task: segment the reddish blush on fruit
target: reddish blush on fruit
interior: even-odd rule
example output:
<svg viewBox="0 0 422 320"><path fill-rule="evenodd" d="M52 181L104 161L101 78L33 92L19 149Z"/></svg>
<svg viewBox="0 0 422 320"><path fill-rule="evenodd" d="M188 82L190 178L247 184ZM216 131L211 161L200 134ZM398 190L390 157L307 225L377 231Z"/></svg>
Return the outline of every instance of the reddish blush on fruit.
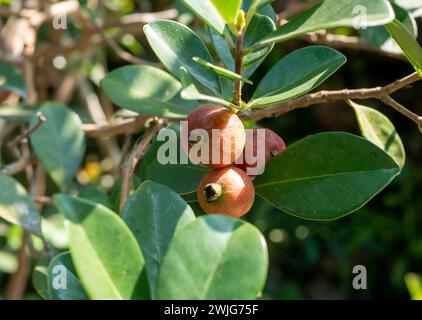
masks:
<svg viewBox="0 0 422 320"><path fill-rule="evenodd" d="M252 157L247 157L246 152L251 150L245 147L243 154L243 158L240 164L236 164L236 166L246 172L247 172L248 168L257 170L263 172L267 163L274 157L282 152L286 149L286 145L284 141L278 134L271 130L266 128L254 128L251 136L247 134L247 138L252 137L253 141L252 142ZM265 163L261 163L265 167L259 168L257 168L258 162L255 160L252 163L251 159L257 159L258 151L258 147L257 140L259 136L258 134L258 130L264 130L265 142ZM250 179L254 179L256 175L250 175ZM250 141L246 142L250 144Z"/></svg>
<svg viewBox="0 0 422 320"><path fill-rule="evenodd" d="M209 152L208 157L203 161L197 161L197 164L212 168L222 168L234 163L241 154L245 145L246 137L245 129L241 120L235 113L223 107L215 105L204 105L194 110L187 118L188 132L189 136L194 129L203 129L208 136L208 141L207 145ZM199 137L198 142L190 142L184 145L188 145L188 150L184 149L192 161L192 156L190 152L194 144L201 142ZM213 143L213 130L219 130L214 132L217 136L216 143Z"/></svg>
<svg viewBox="0 0 422 320"><path fill-rule="evenodd" d="M197 198L201 207L206 213L213 214L221 214L237 218L239 218L246 214L251 208L254 202L255 192L251 179L247 176L245 172L238 168L234 167L225 167L225 168L214 170L207 174L200 183L197 193Z"/></svg>

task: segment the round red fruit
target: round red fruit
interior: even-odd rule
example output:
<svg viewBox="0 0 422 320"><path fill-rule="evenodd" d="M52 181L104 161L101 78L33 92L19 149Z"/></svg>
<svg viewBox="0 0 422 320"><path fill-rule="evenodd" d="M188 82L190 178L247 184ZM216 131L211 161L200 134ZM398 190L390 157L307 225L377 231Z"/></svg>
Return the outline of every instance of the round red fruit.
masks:
<svg viewBox="0 0 422 320"><path fill-rule="evenodd" d="M245 129L241 120L235 113L226 108L214 105L204 105L194 110L187 118L188 133L189 137L194 129L202 129L208 140L203 140L204 144L208 149L208 156L201 157L200 151L195 163L192 158L197 154L192 155L190 151L192 150L193 146L205 138L201 134L194 142L184 143L184 148L189 157L194 163L211 168L222 168L234 163L241 154L245 145L246 138ZM214 141L213 138L213 130L214 132Z"/></svg>
<svg viewBox="0 0 422 320"><path fill-rule="evenodd" d="M248 173L248 168L263 172L267 163L274 157L278 154L283 152L286 148L286 145L284 141L278 134L273 131L269 129L263 128L254 128L252 134L253 135L247 135L247 139L252 139L252 141L248 140L246 144L252 143L252 149L245 147L243 155L242 163L235 165L239 168ZM258 154L258 138L262 136L265 138L264 150L265 163L262 163L263 168L256 168L260 163L255 160ZM264 134L258 136L258 130L263 130ZM247 156L246 152L252 152L252 157ZM253 180L255 177L254 175L250 175Z"/></svg>
<svg viewBox="0 0 422 320"><path fill-rule="evenodd" d="M255 192L251 179L241 170L235 167L226 167L224 168L212 171L206 175L200 183L197 193L197 198L201 207L206 213L213 214L222 214L233 217L239 218L246 214L251 208L254 202Z"/></svg>

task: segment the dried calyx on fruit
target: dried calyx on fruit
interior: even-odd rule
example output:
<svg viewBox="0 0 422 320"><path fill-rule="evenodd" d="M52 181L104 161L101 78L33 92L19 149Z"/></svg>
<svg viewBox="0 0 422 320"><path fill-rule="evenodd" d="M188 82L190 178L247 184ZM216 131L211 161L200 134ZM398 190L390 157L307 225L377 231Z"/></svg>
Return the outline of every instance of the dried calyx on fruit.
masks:
<svg viewBox="0 0 422 320"><path fill-rule="evenodd" d="M251 208L253 204L255 195L254 187L251 180L244 171L235 167L226 167L224 168L212 171L204 177L199 186L197 193L197 197L200 205L206 213L218 214L222 214L238 218L246 214Z"/></svg>

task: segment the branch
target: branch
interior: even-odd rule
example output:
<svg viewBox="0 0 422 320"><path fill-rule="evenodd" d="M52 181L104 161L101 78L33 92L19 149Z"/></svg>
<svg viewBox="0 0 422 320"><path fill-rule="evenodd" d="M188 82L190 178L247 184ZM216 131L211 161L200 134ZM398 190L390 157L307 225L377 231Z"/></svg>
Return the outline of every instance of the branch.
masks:
<svg viewBox="0 0 422 320"><path fill-rule="evenodd" d="M144 13L136 13L124 16L120 20L110 21L105 22L104 28L124 27L128 27L133 26L139 27L142 25L147 24L156 20L161 19L165 19L172 20L176 19L178 15L178 11L175 9L165 10L156 12Z"/></svg>
<svg viewBox="0 0 422 320"><path fill-rule="evenodd" d="M25 166L32 165L34 162L34 158L32 156L28 157L22 158L17 161L10 164L6 165L1 168L0 169L1 172L7 175L13 175L18 173L22 171L27 167Z"/></svg>
<svg viewBox="0 0 422 320"><path fill-rule="evenodd" d="M380 100L382 101L387 105L393 108L400 113L401 113L413 121L419 126L421 126L422 124L422 116L420 116L409 110L403 106L395 100L389 96L385 97L384 97Z"/></svg>
<svg viewBox="0 0 422 320"><path fill-rule="evenodd" d="M37 114L38 120L38 122L32 127L25 130L17 136L10 142L9 141L8 145L12 150L16 149L18 144L20 143L39 128L46 120L46 119L39 111Z"/></svg>
<svg viewBox="0 0 422 320"><path fill-rule="evenodd" d="M329 46L336 49L347 49L362 50L374 53L383 55L392 58L407 61L406 57L403 53L399 53L389 52L378 48L372 45L359 37L355 36L350 36L338 35L330 34L326 32L315 32L307 34L303 38L304 40L314 44L320 44Z"/></svg>
<svg viewBox="0 0 422 320"><path fill-rule="evenodd" d="M338 101L355 100L377 99L382 101L385 100L391 102L387 98L393 93L414 83L421 79L416 72L383 87L379 87L363 89L355 89L353 90L347 89L335 91L322 91L305 95L301 97L283 102L275 106L260 109L256 109L250 112L248 119L256 121L271 117L278 117L296 109L308 107L313 105ZM409 116L409 114L402 113ZM416 119L410 118L414 121Z"/></svg>
<svg viewBox="0 0 422 320"><path fill-rule="evenodd" d="M134 64L138 64L149 65L157 67L162 68L162 65L158 63L149 62L149 61L142 59L122 49L113 38L107 36L105 31L104 29L93 22L94 27L104 42L108 44L108 45L115 53L115 54L123 60L129 63Z"/></svg>
<svg viewBox="0 0 422 320"><path fill-rule="evenodd" d="M84 124L83 128L88 137L95 138L111 137L128 133L134 133L139 130L145 122L152 118L151 117L145 116L138 116L132 120L117 124L108 125L88 124Z"/></svg>
<svg viewBox="0 0 422 320"><path fill-rule="evenodd" d="M122 166L122 181L120 199L120 212L121 212L129 196L130 191L131 179L134 170L139 161L142 159L147 149L153 138L158 132L165 123L165 120L161 119L157 119L155 123L148 129L143 137L134 147L127 159Z"/></svg>
<svg viewBox="0 0 422 320"><path fill-rule="evenodd" d="M242 31L237 37L236 41L235 54L235 72L240 75L244 74L243 73L242 67L243 63L243 57L244 53L242 48L243 44L244 35ZM238 106L241 106L242 100L242 81L237 79L234 83L233 103Z"/></svg>

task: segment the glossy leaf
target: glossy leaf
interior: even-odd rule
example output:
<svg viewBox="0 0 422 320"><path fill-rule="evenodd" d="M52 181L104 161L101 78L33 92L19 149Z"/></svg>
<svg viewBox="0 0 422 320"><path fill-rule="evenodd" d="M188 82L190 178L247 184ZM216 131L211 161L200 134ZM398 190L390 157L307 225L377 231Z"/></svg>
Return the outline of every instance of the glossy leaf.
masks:
<svg viewBox="0 0 422 320"><path fill-rule="evenodd" d="M374 46L386 52L394 53L398 54L403 52L396 42L391 36L384 26L377 26L379 27L374 27L360 30L361 36L368 42ZM417 27L415 18L406 10L398 6L393 4L393 7L396 15L396 19L402 23L408 30L415 39L417 35Z"/></svg>
<svg viewBox="0 0 422 320"><path fill-rule="evenodd" d="M34 203L24 187L14 179L0 172L0 217L5 220L13 224L19 225L38 236L41 236L41 220L40 215Z"/></svg>
<svg viewBox="0 0 422 320"><path fill-rule="evenodd" d="M264 173L256 178L254 182L257 194L276 207L288 213L304 219L319 220L330 220L342 217L360 208L389 184L394 177L400 172L400 168L389 155L368 140L351 134L340 132L330 132L313 135L299 141L289 147L269 162Z"/></svg>
<svg viewBox="0 0 422 320"><path fill-rule="evenodd" d="M86 146L85 141L85 135L82 127L82 123L78 115L66 107L58 104L45 104L39 110L47 120L30 137L31 144L37 157L42 163L54 181L63 189L69 185L80 166L84 156ZM38 122L38 118L33 115L29 125L34 126Z"/></svg>
<svg viewBox="0 0 422 320"><path fill-rule="evenodd" d="M48 266L50 262L51 259L47 257L48 258L43 258L37 261L37 263L35 267L34 268L32 275L32 283L35 289L42 299L46 300L50 300L51 299L48 286Z"/></svg>
<svg viewBox="0 0 422 320"><path fill-rule="evenodd" d="M256 44L257 47L265 46L271 43L285 41L302 35L311 32L324 29L330 29L340 27L354 27L356 28L382 25L391 22L394 18L394 12L390 3L386 0L324 0L324 1L305 12L295 17L289 22L285 24Z"/></svg>
<svg viewBox="0 0 422 320"><path fill-rule="evenodd" d="M242 1L243 0L233 0L229 1L225 0L210 0L211 2L223 18L229 25L233 25L235 21L238 12L241 7ZM205 2L208 0L203 0L200 2Z"/></svg>
<svg viewBox="0 0 422 320"><path fill-rule="evenodd" d="M218 56L223 63L226 67L228 69L232 71L236 70L235 69L235 65L233 56L229 45L225 39L211 28L208 28L209 32L211 41Z"/></svg>
<svg viewBox="0 0 422 320"><path fill-rule="evenodd" d="M107 74L105 78L101 80L101 86L106 95L109 97L111 101L120 107L144 114L155 116L174 118L184 118L197 106L187 103L180 103L178 96L181 89L181 84L166 72L160 69L149 66L134 65L119 68Z"/></svg>
<svg viewBox="0 0 422 320"><path fill-rule="evenodd" d="M219 66L213 64L198 57L194 57L193 60L211 70L217 74L228 79L235 80L240 80L252 85L254 83L253 82L246 78L236 73Z"/></svg>
<svg viewBox="0 0 422 320"><path fill-rule="evenodd" d="M170 143L171 146L173 143L168 141L173 141L176 145L180 146L180 129L179 125L174 124L160 132L162 135L159 142L157 136L153 141L140 164L138 168L138 173L142 181L150 180L167 186L174 190L180 194L188 193L196 190L201 179L205 176L209 169L194 165L190 163L185 164L181 164L184 158L186 161L183 151L179 150L177 156L177 163L162 164L157 160L158 151L165 152L166 144ZM159 149L163 146L164 149Z"/></svg>
<svg viewBox="0 0 422 320"><path fill-rule="evenodd" d="M87 300L88 298L77 275L69 252L65 252L58 255L52 259L48 267L48 282L49 292L52 300Z"/></svg>
<svg viewBox="0 0 422 320"><path fill-rule="evenodd" d="M151 296L154 299L156 295L156 284L162 258L167 248L175 233L182 227L195 219L195 215L189 206L179 195L169 188L151 181L146 181L131 195L124 207L121 216L135 236L139 244L144 255L150 288Z"/></svg>
<svg viewBox="0 0 422 320"><path fill-rule="evenodd" d="M409 61L418 72L422 72L422 48L416 40L404 25L398 20L394 20L394 21L386 25L385 26L388 31L397 43L401 48Z"/></svg>
<svg viewBox="0 0 422 320"><path fill-rule="evenodd" d="M200 0L202 1L194 0L181 0L185 5L206 23L210 26L217 32L220 34L224 33L225 26L226 24L224 19L216 8L211 0Z"/></svg>
<svg viewBox="0 0 422 320"><path fill-rule="evenodd" d="M300 96L314 89L327 79L346 62L346 57L337 51L328 47L322 46L310 46L295 51L280 60L265 76L259 84L253 96L253 100L249 103L253 107L261 107L273 104Z"/></svg>
<svg viewBox="0 0 422 320"><path fill-rule="evenodd" d="M22 97L26 97L26 89L22 74L20 70L16 67L8 62L0 61L0 89L13 92L17 94Z"/></svg>
<svg viewBox="0 0 422 320"><path fill-rule="evenodd" d="M235 105L221 98L204 94L199 91L199 90L193 82L192 78L190 76L184 68L181 68L181 72L182 84L183 88L181 92L181 97L186 100L205 101L212 102L228 107L237 108Z"/></svg>
<svg viewBox="0 0 422 320"><path fill-rule="evenodd" d="M159 276L157 293L159 299L186 299L190 300L205 299L213 300L218 299L255 299L264 286L268 265L268 255L265 240L259 231L249 223L221 215L208 215L199 218L182 229L177 234L171 243L163 259Z"/></svg>
<svg viewBox="0 0 422 320"><path fill-rule="evenodd" d="M84 288L91 299L149 299L148 283L144 266L144 259L134 236L124 222L112 211L101 205L96 204L87 200L67 195L55 195L54 202L65 217L70 236L70 250L73 262Z"/></svg>
<svg viewBox="0 0 422 320"><path fill-rule="evenodd" d="M244 40L244 49L247 50L264 37L276 29L275 24L272 19L267 16L259 14L255 14L248 27L245 33ZM253 50L245 55L243 62L244 76L249 78L264 60L267 55L271 52L273 45L271 44L265 47ZM217 54L227 68L232 71L235 69L233 56L231 52L230 47L224 38L211 29L210 30L210 37Z"/></svg>
<svg viewBox="0 0 422 320"><path fill-rule="evenodd" d="M394 126L388 118L380 112L374 109L360 105L350 100L349 103L354 110L356 114L362 134L366 138L388 153L402 169L404 165L406 156L403 143Z"/></svg>
<svg viewBox="0 0 422 320"><path fill-rule="evenodd" d="M266 37L270 33L277 29L276 28L275 24L271 18L267 16L259 14L255 14L252 19L245 33L244 44L245 50L248 50L261 40ZM264 60L274 47L274 44L270 44L270 45L257 49L245 55L243 62L243 64L245 71L245 76L249 77L259 66Z"/></svg>
<svg viewBox="0 0 422 320"><path fill-rule="evenodd" d="M145 26L144 31L149 43L157 56L164 65L179 79L181 78L180 68L183 67L199 82L205 86L215 94L219 94L221 90L217 75L210 70L200 65L192 60L193 57L198 57L208 61L213 62L212 58L205 45L199 37L191 30L187 27L177 22L164 20L157 20Z"/></svg>

